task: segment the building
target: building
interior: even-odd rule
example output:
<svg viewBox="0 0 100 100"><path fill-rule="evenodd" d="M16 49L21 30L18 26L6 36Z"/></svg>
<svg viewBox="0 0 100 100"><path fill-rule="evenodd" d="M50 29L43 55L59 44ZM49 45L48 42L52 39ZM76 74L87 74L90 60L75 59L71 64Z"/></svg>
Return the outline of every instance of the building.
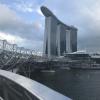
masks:
<svg viewBox="0 0 100 100"><path fill-rule="evenodd" d="M45 25L44 40L44 44L43 51L44 55L47 55L48 57L55 56L62 56L64 53L69 52L67 53L72 52L78 51L77 50L77 30L76 28L72 26L68 26L63 23L59 20L57 18L49 9L43 6L42 5L41 10L45 17Z"/></svg>
<svg viewBox="0 0 100 100"><path fill-rule="evenodd" d="M64 57L68 59L78 61L76 60L80 61L81 59L82 63L85 59L87 62L91 59L91 56L85 51L76 51L78 52L66 53L65 52Z"/></svg>

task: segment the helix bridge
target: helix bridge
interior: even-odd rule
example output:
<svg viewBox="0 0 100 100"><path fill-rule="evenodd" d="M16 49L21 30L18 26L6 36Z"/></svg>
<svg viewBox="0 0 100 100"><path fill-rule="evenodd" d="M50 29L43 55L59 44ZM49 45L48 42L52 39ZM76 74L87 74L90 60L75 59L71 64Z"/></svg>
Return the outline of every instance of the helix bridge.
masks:
<svg viewBox="0 0 100 100"><path fill-rule="evenodd" d="M19 47L15 44L11 44L5 40L0 40L0 100L71 100L71 99L49 88L40 83L37 82L31 79L30 78L31 72L32 72L37 69L44 69L45 67L44 60L46 63L46 59L48 62L48 58L40 56L35 51L28 49L23 48L25 47Z"/></svg>
<svg viewBox="0 0 100 100"><path fill-rule="evenodd" d="M43 59L46 59L41 56L39 56L38 52L36 52L33 50L27 49L23 47L19 47L15 44L12 44L8 42L5 40L0 40L0 69L15 72L13 73L18 73L20 71L21 73L21 70L24 74L25 75L27 76L30 72L30 71L32 72L36 67L37 69L41 66L39 65L40 63L38 62L43 62ZM38 66L38 67L36 66L37 64Z"/></svg>
<svg viewBox="0 0 100 100"><path fill-rule="evenodd" d="M26 49L23 47L19 47L15 44L11 44L5 40L0 40L0 69L1 69L9 71L16 69L16 71L15 74L17 72L17 68L16 68L17 64L23 63L28 60L28 59L34 55L35 55L33 50L27 49Z"/></svg>

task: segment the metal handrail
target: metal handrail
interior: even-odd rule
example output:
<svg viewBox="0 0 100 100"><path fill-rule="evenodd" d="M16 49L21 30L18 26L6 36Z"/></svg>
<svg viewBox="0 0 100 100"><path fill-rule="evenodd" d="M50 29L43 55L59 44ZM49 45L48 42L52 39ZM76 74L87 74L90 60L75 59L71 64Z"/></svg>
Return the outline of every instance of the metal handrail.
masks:
<svg viewBox="0 0 100 100"><path fill-rule="evenodd" d="M5 70L0 70L0 78L3 77L5 81L6 80L7 81L8 80L14 83L23 88L31 94L33 95L40 100L71 100L71 99L53 90L35 81L20 75L12 73L13 72L3 71ZM23 92L25 92L24 90ZM9 100L8 98L7 100Z"/></svg>

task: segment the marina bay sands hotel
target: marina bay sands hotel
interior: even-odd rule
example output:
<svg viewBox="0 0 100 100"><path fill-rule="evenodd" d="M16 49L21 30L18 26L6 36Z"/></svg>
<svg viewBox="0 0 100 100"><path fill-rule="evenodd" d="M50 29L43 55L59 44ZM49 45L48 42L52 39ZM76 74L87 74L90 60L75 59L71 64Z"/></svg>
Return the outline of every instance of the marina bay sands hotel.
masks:
<svg viewBox="0 0 100 100"><path fill-rule="evenodd" d="M77 51L77 29L75 27L71 26L69 26L65 24L59 20L57 18L49 9L43 6L42 5L41 10L45 17L45 25L44 40L44 44L43 51L44 55L47 55L48 57L55 56L61 56L65 53L69 53Z"/></svg>

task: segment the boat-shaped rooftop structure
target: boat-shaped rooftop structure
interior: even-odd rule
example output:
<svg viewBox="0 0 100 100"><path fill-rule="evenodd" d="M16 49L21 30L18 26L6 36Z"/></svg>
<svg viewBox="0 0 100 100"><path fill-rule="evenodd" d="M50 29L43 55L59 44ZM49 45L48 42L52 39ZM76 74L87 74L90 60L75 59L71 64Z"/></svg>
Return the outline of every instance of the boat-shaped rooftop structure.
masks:
<svg viewBox="0 0 100 100"><path fill-rule="evenodd" d="M76 28L73 26L71 26L67 25L58 19L47 7L43 6L42 5L41 10L45 17L45 25L44 40L44 51L43 49L44 55L47 55L48 57L55 56L61 56L66 52L73 52L77 51L77 28Z"/></svg>

